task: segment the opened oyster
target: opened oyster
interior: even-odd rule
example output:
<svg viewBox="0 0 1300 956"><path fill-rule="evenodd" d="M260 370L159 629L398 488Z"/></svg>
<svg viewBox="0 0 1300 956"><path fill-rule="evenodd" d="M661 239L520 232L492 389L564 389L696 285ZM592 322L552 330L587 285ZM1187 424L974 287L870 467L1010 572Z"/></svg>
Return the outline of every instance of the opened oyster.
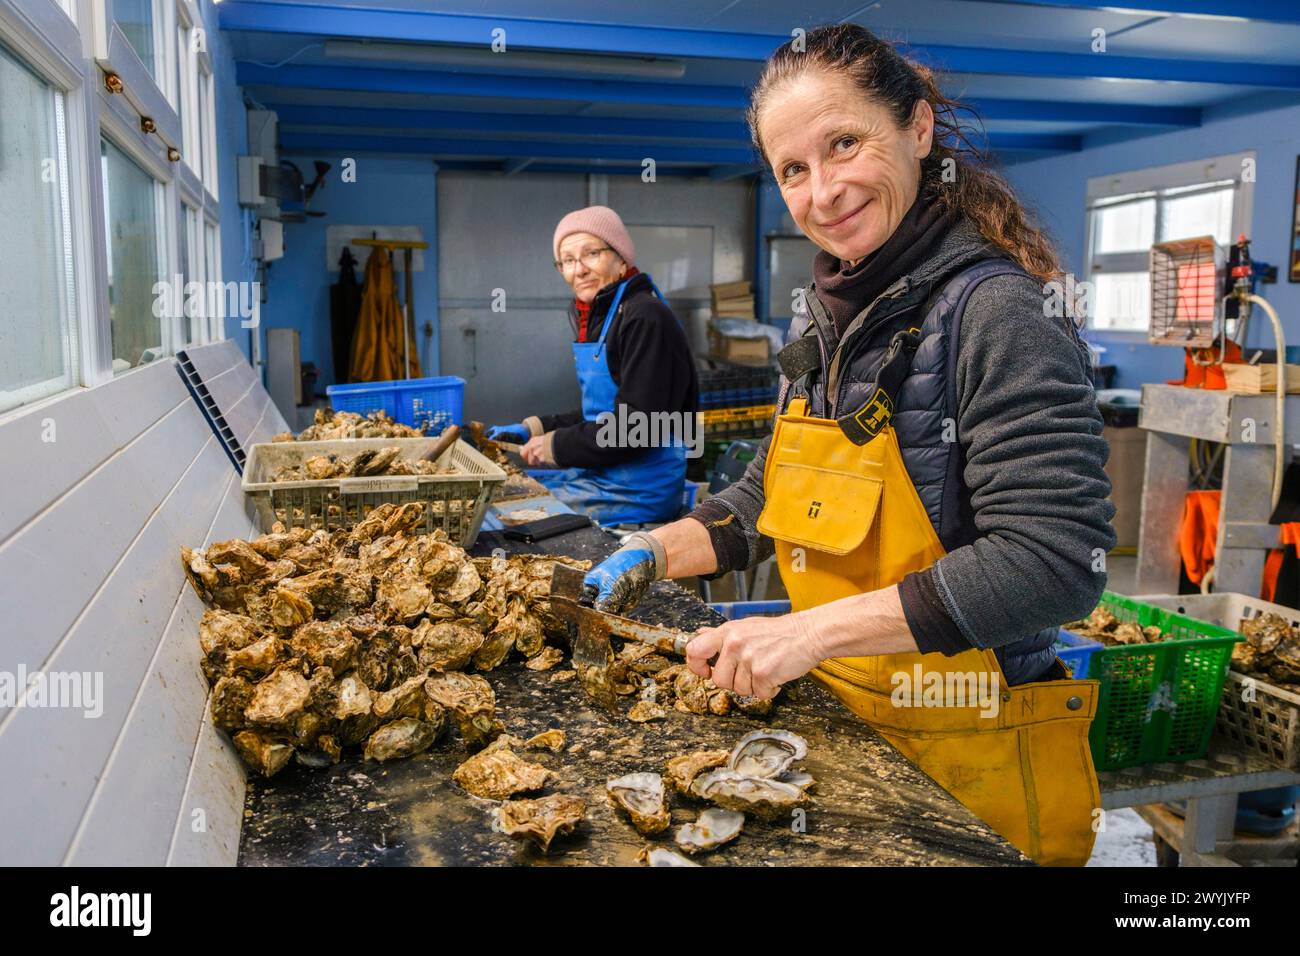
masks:
<svg viewBox="0 0 1300 956"><path fill-rule="evenodd" d="M807 756L807 744L801 737L788 731L773 729L752 732L741 739L732 752L727 763L728 768L746 776L777 778L784 773L796 762Z"/></svg>
<svg viewBox="0 0 1300 956"><path fill-rule="evenodd" d="M645 847L639 853L637 859L645 865L653 867L697 867L701 865L672 851L661 848Z"/></svg>
<svg viewBox="0 0 1300 956"><path fill-rule="evenodd" d="M646 835L662 832L670 825L670 816L665 800L665 792L662 778L659 774L650 772L637 772L609 780L605 787L612 803L626 814L636 829Z"/></svg>
<svg viewBox="0 0 1300 956"><path fill-rule="evenodd" d="M728 768L720 768L697 777L691 786L691 794L725 809L752 814L766 820L773 820L789 814L794 809L807 803L807 789L776 779L746 776Z"/></svg>
<svg viewBox="0 0 1300 956"><path fill-rule="evenodd" d="M554 794L543 798L505 801L497 810L497 824L501 831L513 837L526 837L535 842L544 852L548 851L552 840L558 835L569 835L585 817L586 807L585 800L580 796L565 794Z"/></svg>
<svg viewBox="0 0 1300 956"><path fill-rule="evenodd" d="M711 808L703 811L695 822L685 824L679 828L675 836L675 843L684 851L691 854L711 851L737 838L742 831L745 818L743 813L723 809Z"/></svg>

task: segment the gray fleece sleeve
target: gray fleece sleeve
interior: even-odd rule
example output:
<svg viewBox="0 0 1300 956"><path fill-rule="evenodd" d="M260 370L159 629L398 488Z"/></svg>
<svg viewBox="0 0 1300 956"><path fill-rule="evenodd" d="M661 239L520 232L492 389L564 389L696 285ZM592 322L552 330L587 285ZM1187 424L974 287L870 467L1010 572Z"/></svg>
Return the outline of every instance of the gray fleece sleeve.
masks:
<svg viewBox="0 0 1300 956"><path fill-rule="evenodd" d="M1094 607L1106 583L1105 554L1116 544L1109 481L1103 469L1109 453L1088 372L1087 348L1077 341L1065 319L1044 316L1044 296L1036 280L1020 275L986 279L972 294L963 317L957 355L958 439L965 453L964 482L969 489L978 539L947 554L927 571L951 618L974 647L998 647L1049 626L1086 616Z"/></svg>
<svg viewBox="0 0 1300 956"><path fill-rule="evenodd" d="M704 500L687 516L703 523L708 531L719 566L714 574L702 576L710 579L732 571L753 567L774 554L774 542L757 531L756 525L765 503L763 476L766 456L771 439L770 434L762 442L755 457L747 467L742 477L726 488Z"/></svg>

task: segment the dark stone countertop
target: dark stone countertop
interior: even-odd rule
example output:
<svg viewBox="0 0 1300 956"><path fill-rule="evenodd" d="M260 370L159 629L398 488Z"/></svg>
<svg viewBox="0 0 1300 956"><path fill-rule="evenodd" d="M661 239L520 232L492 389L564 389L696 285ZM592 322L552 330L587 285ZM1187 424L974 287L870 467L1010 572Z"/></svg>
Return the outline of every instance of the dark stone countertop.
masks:
<svg viewBox="0 0 1300 956"><path fill-rule="evenodd" d="M573 792L587 798L587 819L571 837L557 837L548 856L491 828L493 802L469 796L450 780L452 772L469 754L455 737L416 757L383 765L352 757L322 771L292 764L273 779L249 778L239 860L241 865L632 865L644 845L674 849L672 838L678 824L694 819L702 805L673 796L673 828L653 838L642 837L605 801L605 780L640 769L662 772L667 758L697 749L729 748L748 731L769 725L796 732L809 742L809 755L802 765L818 781L800 828L796 820L765 823L749 819L739 840L696 860L704 865L1011 865L1027 863L1022 855L970 813L811 679L796 681L767 718L697 716L669 710L667 719L644 724L613 720L591 704L576 680L553 682L555 671L533 672L516 660L484 675L493 685L507 731L523 738L557 726L567 733L566 749L557 754L525 750L520 754L553 770L558 776L544 792ZM656 584L634 616L689 629L718 622L718 616L693 594L671 583ZM614 539L592 527L528 547L485 532L472 551L487 555L494 547L598 559L613 549Z"/></svg>

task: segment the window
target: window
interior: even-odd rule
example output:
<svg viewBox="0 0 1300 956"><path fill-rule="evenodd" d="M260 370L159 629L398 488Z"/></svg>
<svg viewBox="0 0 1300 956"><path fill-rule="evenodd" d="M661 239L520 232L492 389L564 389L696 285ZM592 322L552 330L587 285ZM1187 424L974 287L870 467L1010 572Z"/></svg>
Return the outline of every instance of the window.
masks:
<svg viewBox="0 0 1300 956"><path fill-rule="evenodd" d="M75 383L77 363L72 278L71 230L69 220L67 147L63 95L37 76L4 47L0 46L0 126L0 223L21 224L21 241L6 242L0 255L0 412L66 389Z"/></svg>
<svg viewBox="0 0 1300 956"><path fill-rule="evenodd" d="M199 233L199 215L192 207L183 204L180 234L180 268L184 306L182 339L185 344L200 344L210 340L204 325L206 310L206 295L191 298L187 291L190 282L204 283L204 274L201 237Z"/></svg>
<svg viewBox="0 0 1300 956"><path fill-rule="evenodd" d="M209 304L210 340L215 341L225 338L223 313L221 283L219 250L218 245L218 230L213 224L207 223L204 227L204 246L205 254L204 267L208 290L213 290L206 300Z"/></svg>
<svg viewBox="0 0 1300 956"><path fill-rule="evenodd" d="M162 261L159 187L155 180L112 143L104 139L101 144L108 256L109 317L114 371L118 372L139 364L146 350L161 353L163 323L155 313L155 284L162 279Z"/></svg>
<svg viewBox="0 0 1300 956"><path fill-rule="evenodd" d="M1254 156L1249 153L1089 180L1088 217L1088 272L1093 285L1089 323L1094 329L1145 334L1150 322L1149 249L1158 242L1209 235L1225 249L1239 232L1248 232L1251 182L1241 172L1253 164Z"/></svg>
<svg viewBox="0 0 1300 956"><path fill-rule="evenodd" d="M112 0L112 12L114 21L155 80L160 77L161 45L156 41L160 19L155 8L155 0Z"/></svg>

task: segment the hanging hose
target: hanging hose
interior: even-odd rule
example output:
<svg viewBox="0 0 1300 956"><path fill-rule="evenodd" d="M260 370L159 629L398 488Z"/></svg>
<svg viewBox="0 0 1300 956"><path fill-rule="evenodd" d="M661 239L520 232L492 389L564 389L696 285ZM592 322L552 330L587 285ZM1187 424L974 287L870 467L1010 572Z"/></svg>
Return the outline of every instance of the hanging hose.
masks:
<svg viewBox="0 0 1300 956"><path fill-rule="evenodd" d="M1275 445L1275 461L1271 499L1272 509L1276 509L1281 496L1285 449L1285 423L1286 369L1284 332L1276 311L1265 299L1253 293L1246 297L1247 302L1259 305L1271 321L1275 337L1276 351L1276 420L1274 429Z"/></svg>

